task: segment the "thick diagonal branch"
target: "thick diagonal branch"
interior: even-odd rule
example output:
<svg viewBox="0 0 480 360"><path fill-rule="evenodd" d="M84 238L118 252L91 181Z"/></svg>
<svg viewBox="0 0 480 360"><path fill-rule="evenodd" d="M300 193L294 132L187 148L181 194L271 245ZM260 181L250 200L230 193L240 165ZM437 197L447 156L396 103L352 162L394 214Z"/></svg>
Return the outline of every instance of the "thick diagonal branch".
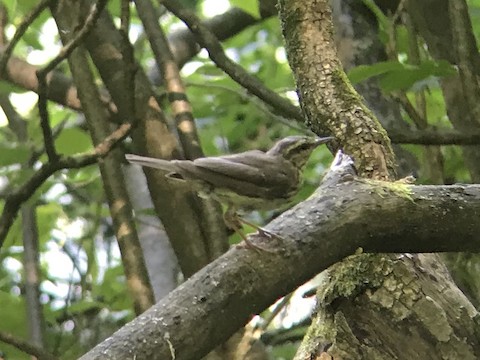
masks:
<svg viewBox="0 0 480 360"><path fill-rule="evenodd" d="M200 271L147 312L130 323L85 355L80 359L169 359L174 351L176 360L197 359L225 340L250 319L252 315L260 312L272 303L327 267L361 249L367 252L420 252L480 250L480 224L477 220L480 209L480 186L417 186L376 181L352 180L351 175L334 177L331 173L328 179L313 196L271 222L266 229L280 235L278 239L263 240L261 245L276 250L274 254L261 253L242 248L234 248Z"/></svg>

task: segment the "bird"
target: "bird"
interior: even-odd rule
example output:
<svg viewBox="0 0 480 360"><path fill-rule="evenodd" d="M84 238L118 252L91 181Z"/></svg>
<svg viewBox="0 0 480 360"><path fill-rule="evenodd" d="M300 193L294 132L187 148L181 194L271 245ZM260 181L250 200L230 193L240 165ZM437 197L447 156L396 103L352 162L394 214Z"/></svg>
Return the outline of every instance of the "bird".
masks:
<svg viewBox="0 0 480 360"><path fill-rule="evenodd" d="M162 170L168 179L196 192L202 197L211 197L227 206L224 218L228 226L238 232L249 247L257 248L241 231L241 223L253 226L258 231L268 235L267 231L240 218L237 211L272 210L291 202L301 186L303 169L314 149L334 138L324 137L293 135L284 138L278 141L266 152L259 150L251 150L235 154L209 157L203 157L192 160L166 160L129 154L125 155L127 161L131 163Z"/></svg>

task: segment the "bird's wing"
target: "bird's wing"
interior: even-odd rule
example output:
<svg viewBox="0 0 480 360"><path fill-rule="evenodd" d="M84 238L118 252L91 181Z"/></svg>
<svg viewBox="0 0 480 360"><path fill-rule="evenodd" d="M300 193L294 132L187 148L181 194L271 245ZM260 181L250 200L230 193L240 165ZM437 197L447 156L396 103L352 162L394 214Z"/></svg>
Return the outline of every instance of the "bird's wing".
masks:
<svg viewBox="0 0 480 360"><path fill-rule="evenodd" d="M257 153L264 156L266 155L260 151L252 151L250 152L242 153L241 156L235 155L216 157L197 158L192 163L199 168L204 169L233 178L244 181L249 180L256 183L260 183L265 182L265 168L251 160L258 158Z"/></svg>
<svg viewBox="0 0 480 360"><path fill-rule="evenodd" d="M215 186L235 191L235 192L249 196L265 196L273 198L280 197L285 197L292 191L291 187L292 183L295 184L299 173L286 163L282 164L283 159L267 155L260 151L254 150L238 154L220 157L215 157L201 158L194 160L191 164L196 169L191 169L191 166L186 164L190 171L194 172L196 177L201 178ZM184 169L183 164L177 164Z"/></svg>

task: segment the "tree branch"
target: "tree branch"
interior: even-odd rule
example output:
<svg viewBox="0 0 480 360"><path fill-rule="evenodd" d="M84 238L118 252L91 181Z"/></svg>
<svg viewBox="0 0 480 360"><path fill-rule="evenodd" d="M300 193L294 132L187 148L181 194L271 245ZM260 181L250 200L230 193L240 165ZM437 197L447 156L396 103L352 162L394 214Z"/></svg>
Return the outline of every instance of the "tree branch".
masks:
<svg viewBox="0 0 480 360"><path fill-rule="evenodd" d="M386 132L348 80L339 59L333 37L333 27L331 7L327 0L305 1L280 0L278 6L288 59L296 80L297 88L308 127L318 134L328 133L333 135L344 150L354 158L360 175L364 177L385 180L395 178L395 166L394 155Z"/></svg>
<svg viewBox="0 0 480 360"><path fill-rule="evenodd" d="M1 248L10 228L18 213L20 206L31 197L34 192L54 173L59 170L81 168L95 163L98 159L106 156L114 146L124 139L129 133L132 128L132 124L127 123L122 125L95 147L94 151L87 153L74 156L61 156L53 162L48 162L42 165L31 178L18 188L12 191L6 196L5 203L0 219L0 248Z"/></svg>
<svg viewBox="0 0 480 360"><path fill-rule="evenodd" d="M258 252L237 246L198 272L148 311L119 330L111 337L83 356L82 360L103 359L171 359L173 350L176 360L197 359L225 340L250 319L252 315L260 312L275 301L329 266L352 254L360 252L426 252L449 251L479 251L480 246L478 214L480 210L480 185L418 186L378 181L355 180L350 173L342 173L346 161L336 161L326 180L313 196L280 216L266 226L267 231L280 235L273 240L254 235L251 240L275 253Z"/></svg>
<svg viewBox="0 0 480 360"><path fill-rule="evenodd" d="M161 75L168 94L168 99L170 103L175 120L177 132L185 158L191 160L204 156L192 111L192 107L187 96L185 86L181 77L177 63L171 51L166 37L155 16L156 12L151 0L136 0L136 7L145 29ZM201 224L205 237L210 259L213 259L222 254L228 249L228 239L227 230L224 224L221 206L214 199L199 199L199 211L202 219ZM178 259L182 262L189 259Z"/></svg>
<svg viewBox="0 0 480 360"><path fill-rule="evenodd" d="M212 31L204 24L200 20L193 12L181 6L177 1L171 0L165 0L161 2L167 9L184 22L195 35L198 43L208 51L211 60L220 68L228 74L231 78L249 91L272 107L275 111L283 116L292 118L303 123L304 118L299 108L292 104L286 99L281 97L275 92L268 88L257 78L249 74L245 69L228 58L224 52L220 42Z"/></svg>
<svg viewBox="0 0 480 360"><path fill-rule="evenodd" d="M58 155L55 149L51 127L50 126L47 100L48 100L47 74L51 72L54 68L69 56L72 52L88 34L90 32L104 7L105 7L107 0L99 0L98 3L93 5L83 25L75 36L66 44L62 48L55 58L50 61L46 66L36 71L38 83L38 104L41 128L43 133L45 148L47 154L50 162L54 162L58 159Z"/></svg>
<svg viewBox="0 0 480 360"><path fill-rule="evenodd" d="M151 0L136 0L136 7L146 32L160 72L168 94L168 99L171 105L175 119L178 135L186 158L191 160L203 156L203 152L200 143L196 126L192 112L192 107L186 94L185 86L179 72L179 69L170 48L166 37L162 29L158 24L158 20L155 16L156 12Z"/></svg>
<svg viewBox="0 0 480 360"><path fill-rule="evenodd" d="M242 10L234 7L228 10L224 13L205 20L204 23L215 35L218 40L223 41L239 33L247 27L258 23L276 14L275 0L259 0L261 18L256 18ZM195 40L195 37L189 29L179 29L168 35L168 40L177 64L181 68L199 52L200 47Z"/></svg>
<svg viewBox="0 0 480 360"><path fill-rule="evenodd" d="M9 344L26 353L35 357L39 360L57 360L58 358L43 349L42 348L22 339L17 338L12 335L2 331L0 331L0 341Z"/></svg>
<svg viewBox="0 0 480 360"><path fill-rule="evenodd" d="M47 73L51 71L70 55L75 48L82 42L84 38L88 35L95 25L103 10L108 0L98 0L97 3L93 4L84 22L76 34L71 39L68 43L64 45L55 58L50 61L49 64L37 72L37 76L39 73L43 76Z"/></svg>
<svg viewBox="0 0 480 360"><path fill-rule="evenodd" d="M7 63L12 53L14 48L29 27L43 11L47 7L54 1L52 0L42 0L36 5L30 13L26 15L18 26L16 31L12 39L3 51L3 53L0 59L0 77L3 77Z"/></svg>
<svg viewBox="0 0 480 360"><path fill-rule="evenodd" d="M401 130L403 131L387 130L387 131L392 143L401 144L432 145L476 145L480 144L480 132L474 132L466 133L453 129L427 129L423 130Z"/></svg>
<svg viewBox="0 0 480 360"><path fill-rule="evenodd" d="M205 245L206 234L203 230L202 222L196 206L198 199L193 193L172 191L171 184L167 183L163 174L149 170L145 171L155 209L164 226L179 261L183 274L188 277L210 261ZM143 70L139 67L135 79L135 117L139 122L137 129L132 135L134 148L136 152L154 157L169 159L180 157L175 136L171 133L163 111L154 96L153 90ZM126 92L124 88L125 80L125 70L120 51L121 38L110 16L105 12L97 24L91 36L87 37L86 44L93 61L98 71L117 106L119 115L128 113L125 100ZM109 52L103 51L108 46ZM172 208L178 209L172 213Z"/></svg>

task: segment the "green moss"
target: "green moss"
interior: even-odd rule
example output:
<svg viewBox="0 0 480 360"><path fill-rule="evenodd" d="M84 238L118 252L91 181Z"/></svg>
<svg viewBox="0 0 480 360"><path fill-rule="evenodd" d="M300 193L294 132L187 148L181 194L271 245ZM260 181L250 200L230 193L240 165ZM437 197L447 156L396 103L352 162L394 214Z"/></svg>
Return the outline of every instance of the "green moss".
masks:
<svg viewBox="0 0 480 360"><path fill-rule="evenodd" d="M325 286L319 286L319 291L317 295L322 306L328 305L335 299L340 297L349 298L353 298L368 288L372 289L380 287L386 277L392 270L392 264L390 259L382 255L374 254L363 254L359 255L353 255L346 260L336 265L329 270L329 279L325 281Z"/></svg>
<svg viewBox="0 0 480 360"><path fill-rule="evenodd" d="M411 185L402 180L396 181L395 182L385 181L366 179L361 179L362 182L372 185L373 191L378 195L383 198L387 195L392 194L392 193L398 196L406 199L412 202L414 202L412 195Z"/></svg>

